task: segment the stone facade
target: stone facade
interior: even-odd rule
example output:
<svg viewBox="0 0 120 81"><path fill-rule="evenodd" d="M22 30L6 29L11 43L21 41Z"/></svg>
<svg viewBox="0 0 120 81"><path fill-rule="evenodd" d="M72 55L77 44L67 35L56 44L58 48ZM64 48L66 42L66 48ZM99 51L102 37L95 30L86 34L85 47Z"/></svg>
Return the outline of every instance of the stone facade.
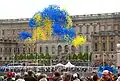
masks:
<svg viewBox="0 0 120 81"><path fill-rule="evenodd" d="M93 63L97 60L102 59L102 55L103 53L108 54L110 53L112 55L109 57L113 57L115 61L116 59L116 44L117 44L120 37L119 35L112 36L110 35L116 31L116 30L120 30L120 13L105 13L101 14L97 14L79 15L71 16L72 20L73 20L73 24L76 30L76 34L79 35L81 34L87 37L87 42L83 45L82 45L77 48L66 42L60 41L58 41L56 37L51 38L51 40L47 41L37 41L36 44L24 44L23 41L20 41L18 35L20 31L25 30L31 32L33 31L29 29L28 28L28 23L29 19L25 18L26 19L12 19L0 20L0 60L9 60L9 57L15 54L24 53L35 53L33 52L42 53L40 52L45 53L49 52L49 54L54 55L56 55L68 53L72 53L89 52L93 52ZM99 45L97 51L93 49L95 48L94 45L97 40L99 43L104 40L107 41L105 44L106 46L105 51L103 51L102 46L102 44L97 44ZM113 51L110 51L110 44L109 40L114 40L113 43ZM97 34L105 34L103 33L108 31L112 32L106 36L96 35ZM103 38L104 36L104 39ZM96 56L97 55L99 56Z"/></svg>

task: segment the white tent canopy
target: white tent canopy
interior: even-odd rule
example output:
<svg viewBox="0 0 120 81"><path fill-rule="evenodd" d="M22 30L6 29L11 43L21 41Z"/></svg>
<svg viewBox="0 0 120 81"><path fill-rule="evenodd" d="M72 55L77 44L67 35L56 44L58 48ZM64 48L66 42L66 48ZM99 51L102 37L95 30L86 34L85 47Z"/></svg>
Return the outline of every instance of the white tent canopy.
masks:
<svg viewBox="0 0 120 81"><path fill-rule="evenodd" d="M64 68L65 65L61 63L59 63L54 66L63 66Z"/></svg>
<svg viewBox="0 0 120 81"><path fill-rule="evenodd" d="M69 62L64 66L67 67L75 67L75 65L74 65Z"/></svg>

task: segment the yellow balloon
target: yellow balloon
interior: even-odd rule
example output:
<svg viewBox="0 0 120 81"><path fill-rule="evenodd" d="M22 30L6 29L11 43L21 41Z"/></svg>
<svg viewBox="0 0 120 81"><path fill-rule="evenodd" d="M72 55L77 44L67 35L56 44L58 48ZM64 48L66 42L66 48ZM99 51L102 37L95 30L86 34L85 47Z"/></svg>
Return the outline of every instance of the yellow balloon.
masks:
<svg viewBox="0 0 120 81"><path fill-rule="evenodd" d="M33 30L33 34L32 39L36 41L39 40L47 40L47 37L45 32L42 27L38 27Z"/></svg>
<svg viewBox="0 0 120 81"><path fill-rule="evenodd" d="M42 21L42 18L40 14L35 14L35 16L33 18L38 22Z"/></svg>
<svg viewBox="0 0 120 81"><path fill-rule="evenodd" d="M34 43L34 41L30 38L28 38L24 40L24 43Z"/></svg>
<svg viewBox="0 0 120 81"><path fill-rule="evenodd" d="M66 26L66 28L67 28L71 27L73 23L72 24L72 20L69 15L68 17L67 15L67 22L68 22Z"/></svg>
<svg viewBox="0 0 120 81"><path fill-rule="evenodd" d="M86 42L86 38L83 36L76 36L76 38L74 38L73 42L72 40L72 44L76 47L85 43Z"/></svg>
<svg viewBox="0 0 120 81"><path fill-rule="evenodd" d="M47 18L44 20L44 28L43 26L45 33L46 31L46 34L48 37L51 36L52 32L52 27L51 29L52 25L52 21Z"/></svg>

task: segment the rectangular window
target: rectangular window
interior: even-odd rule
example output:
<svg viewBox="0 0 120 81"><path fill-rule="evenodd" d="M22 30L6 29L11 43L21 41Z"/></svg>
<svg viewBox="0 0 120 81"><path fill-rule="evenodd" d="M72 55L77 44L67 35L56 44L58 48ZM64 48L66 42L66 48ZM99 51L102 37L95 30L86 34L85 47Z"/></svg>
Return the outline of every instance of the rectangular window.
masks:
<svg viewBox="0 0 120 81"><path fill-rule="evenodd" d="M102 46L103 51L106 51L106 43L104 42L103 41Z"/></svg>
<svg viewBox="0 0 120 81"><path fill-rule="evenodd" d="M2 53L2 48L0 48L0 52Z"/></svg>
<svg viewBox="0 0 120 81"><path fill-rule="evenodd" d="M42 47L40 47L40 53L42 53Z"/></svg>
<svg viewBox="0 0 120 81"><path fill-rule="evenodd" d="M79 29L79 33L82 33L82 26L80 26Z"/></svg>
<svg viewBox="0 0 120 81"><path fill-rule="evenodd" d="M25 54L25 48L23 48L23 54Z"/></svg>
<svg viewBox="0 0 120 81"><path fill-rule="evenodd" d="M86 46L86 51L88 54L89 48L89 46Z"/></svg>
<svg viewBox="0 0 120 81"><path fill-rule="evenodd" d="M28 52L30 55L30 48L28 48L29 51Z"/></svg>
<svg viewBox="0 0 120 81"><path fill-rule="evenodd" d="M96 32L96 25L94 25L93 32Z"/></svg>
<svg viewBox="0 0 120 81"><path fill-rule="evenodd" d="M11 48L9 48L9 52L11 53Z"/></svg>
<svg viewBox="0 0 120 81"><path fill-rule="evenodd" d="M86 32L88 35L89 31L89 26L87 26L86 28Z"/></svg>
<svg viewBox="0 0 120 81"><path fill-rule="evenodd" d="M95 51L98 51L98 43L95 43L94 48Z"/></svg>
<svg viewBox="0 0 120 81"><path fill-rule="evenodd" d="M13 28L13 35L15 35L15 30Z"/></svg>
<svg viewBox="0 0 120 81"><path fill-rule="evenodd" d="M14 53L16 53L16 48L14 48Z"/></svg>
<svg viewBox="0 0 120 81"><path fill-rule="evenodd" d="M20 49L18 47L17 50L18 54L20 54Z"/></svg>
<svg viewBox="0 0 120 81"><path fill-rule="evenodd" d="M55 54L55 48L56 47L52 46L52 54Z"/></svg>
<svg viewBox="0 0 120 81"><path fill-rule="evenodd" d="M5 30L2 30L2 34L3 36L5 32L3 31Z"/></svg>
<svg viewBox="0 0 120 81"><path fill-rule="evenodd" d="M46 45L46 53L48 53L48 47Z"/></svg>
<svg viewBox="0 0 120 81"><path fill-rule="evenodd" d="M114 51L114 46L112 45L114 45L112 41L110 44L110 51Z"/></svg>

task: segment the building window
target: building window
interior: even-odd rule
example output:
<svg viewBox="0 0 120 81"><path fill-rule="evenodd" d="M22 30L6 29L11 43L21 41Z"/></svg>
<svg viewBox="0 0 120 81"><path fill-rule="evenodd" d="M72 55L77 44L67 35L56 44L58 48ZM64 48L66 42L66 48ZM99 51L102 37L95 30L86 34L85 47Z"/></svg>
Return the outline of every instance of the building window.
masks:
<svg viewBox="0 0 120 81"><path fill-rule="evenodd" d="M42 53L42 47L40 45L40 53Z"/></svg>
<svg viewBox="0 0 120 81"><path fill-rule="evenodd" d="M110 51L114 51L114 46L113 42L110 42Z"/></svg>
<svg viewBox="0 0 120 81"><path fill-rule="evenodd" d="M17 50L18 54L20 54L20 49L18 47Z"/></svg>
<svg viewBox="0 0 120 81"><path fill-rule="evenodd" d="M98 56L96 54L95 56L96 60Z"/></svg>
<svg viewBox="0 0 120 81"><path fill-rule="evenodd" d="M82 53L82 46L79 46L79 53Z"/></svg>
<svg viewBox="0 0 120 81"><path fill-rule="evenodd" d="M94 25L93 32L96 32L96 25Z"/></svg>
<svg viewBox="0 0 120 81"><path fill-rule="evenodd" d="M48 53L48 46L46 46L46 53Z"/></svg>
<svg viewBox="0 0 120 81"><path fill-rule="evenodd" d="M79 33L82 33L82 26L80 26L79 29Z"/></svg>
<svg viewBox="0 0 120 81"><path fill-rule="evenodd" d="M55 54L55 48L56 47L52 46L52 54Z"/></svg>
<svg viewBox="0 0 120 81"><path fill-rule="evenodd" d="M88 54L89 48L89 46L86 46L86 51Z"/></svg>
<svg viewBox="0 0 120 81"><path fill-rule="evenodd" d="M89 26L87 26L86 28L86 32L88 35L89 31Z"/></svg>
<svg viewBox="0 0 120 81"><path fill-rule="evenodd" d="M23 54L25 54L25 48L23 48Z"/></svg>
<svg viewBox="0 0 120 81"><path fill-rule="evenodd" d="M93 44L96 45L94 47L95 51L98 51L98 43Z"/></svg>
<svg viewBox="0 0 120 81"><path fill-rule="evenodd" d="M89 41L89 37L90 36L86 35L86 40Z"/></svg>
<svg viewBox="0 0 120 81"><path fill-rule="evenodd" d="M113 59L114 57L112 54L111 58Z"/></svg>
<svg viewBox="0 0 120 81"><path fill-rule="evenodd" d="M71 54L75 54L76 50L75 46L72 45L71 48Z"/></svg>
<svg viewBox="0 0 120 81"><path fill-rule="evenodd" d="M58 53L59 55L62 51L62 46L60 45L58 45Z"/></svg>
<svg viewBox="0 0 120 81"><path fill-rule="evenodd" d="M0 57L0 60L2 60L2 57Z"/></svg>
<svg viewBox="0 0 120 81"><path fill-rule="evenodd" d="M14 48L14 53L16 53L16 48Z"/></svg>
<svg viewBox="0 0 120 81"><path fill-rule="evenodd" d="M0 52L2 53L2 48L0 48Z"/></svg>
<svg viewBox="0 0 120 81"><path fill-rule="evenodd" d="M11 53L11 48L9 48L9 52Z"/></svg>
<svg viewBox="0 0 120 81"><path fill-rule="evenodd" d="M36 51L36 46L34 49L34 54Z"/></svg>
<svg viewBox="0 0 120 81"><path fill-rule="evenodd" d="M15 34L15 30L13 28L13 36Z"/></svg>
<svg viewBox="0 0 120 81"><path fill-rule="evenodd" d="M28 48L28 53L30 53L30 48Z"/></svg>
<svg viewBox="0 0 120 81"><path fill-rule="evenodd" d="M68 53L69 49L69 46L67 45L65 45L64 49L66 50L63 52Z"/></svg>
<svg viewBox="0 0 120 81"><path fill-rule="evenodd" d="M106 43L104 42L103 41L102 46L103 51L106 51Z"/></svg>
<svg viewBox="0 0 120 81"><path fill-rule="evenodd" d="M4 60L7 60L7 57L5 57Z"/></svg>
<svg viewBox="0 0 120 81"><path fill-rule="evenodd" d="M4 30L2 30L2 35L4 35Z"/></svg>

